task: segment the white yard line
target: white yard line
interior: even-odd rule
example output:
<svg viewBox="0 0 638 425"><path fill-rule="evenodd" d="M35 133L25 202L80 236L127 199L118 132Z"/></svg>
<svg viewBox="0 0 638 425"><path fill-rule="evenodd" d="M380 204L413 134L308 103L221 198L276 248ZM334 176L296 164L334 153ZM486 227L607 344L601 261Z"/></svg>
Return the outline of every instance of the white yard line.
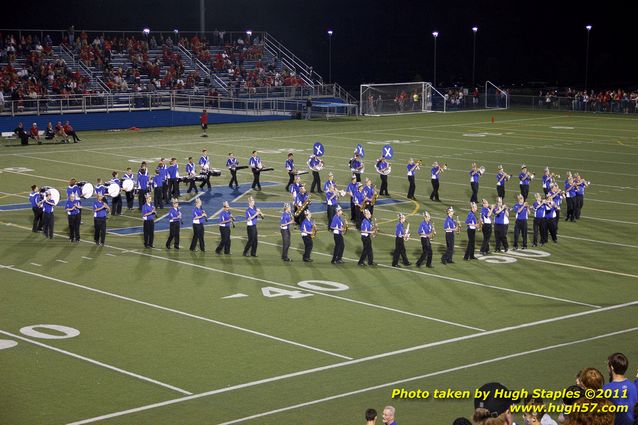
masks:
<svg viewBox="0 0 638 425"><path fill-rule="evenodd" d="M312 374L380 359L435 347L477 338L483 338L487 335L492 335L541 325L600 313L606 311L614 310L636 305L638 301L616 305L594 310L557 317L494 330L435 342L379 354L367 357L286 374L209 391L188 396L142 406L74 422L67 425L81 425L149 410L157 408L189 401L238 390ZM466 365L453 368L454 371L467 367ZM612 336L612 332L599 337ZM626 332L636 330L632 328Z"/></svg>
<svg viewBox="0 0 638 425"><path fill-rule="evenodd" d="M37 277L70 286L101 294L107 296L161 310L218 325L276 341L340 358L345 359L352 359L350 357L324 350L304 344L282 338L256 331L227 323L189 313L175 309L132 298L64 280L18 268L11 266L6 266L0 265L1 268Z"/></svg>
<svg viewBox="0 0 638 425"><path fill-rule="evenodd" d="M157 385L161 386L186 395L192 395L193 393L185 390L139 374L122 369L96 360L55 347L8 332L0 330L0 333L10 337L16 339L41 347L54 351L58 353L84 361L137 379Z"/></svg>

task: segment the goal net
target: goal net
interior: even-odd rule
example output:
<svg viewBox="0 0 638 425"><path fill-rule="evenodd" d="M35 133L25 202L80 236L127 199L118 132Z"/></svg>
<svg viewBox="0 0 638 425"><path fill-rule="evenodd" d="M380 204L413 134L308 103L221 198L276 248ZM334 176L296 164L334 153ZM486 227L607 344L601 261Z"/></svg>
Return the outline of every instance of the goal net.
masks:
<svg viewBox="0 0 638 425"><path fill-rule="evenodd" d="M424 82L413 82L409 83L365 84L360 85L360 113L363 115L391 115L434 111L440 109L442 111L446 104L430 83Z"/></svg>
<svg viewBox="0 0 638 425"><path fill-rule="evenodd" d="M491 82L486 80L485 85L485 108L490 109L509 109L509 97L508 93Z"/></svg>

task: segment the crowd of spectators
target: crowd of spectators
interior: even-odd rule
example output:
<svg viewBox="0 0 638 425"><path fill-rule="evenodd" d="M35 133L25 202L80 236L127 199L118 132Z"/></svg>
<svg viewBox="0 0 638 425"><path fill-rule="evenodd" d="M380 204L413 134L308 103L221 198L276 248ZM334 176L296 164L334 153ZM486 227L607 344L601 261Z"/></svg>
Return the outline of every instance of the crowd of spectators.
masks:
<svg viewBox="0 0 638 425"><path fill-rule="evenodd" d="M89 92L88 78L69 68L64 59L54 56L52 38L47 35L41 40L36 35L25 35L18 38L13 34L0 34L0 99L0 113L4 106L4 102L11 101L15 104L15 111L20 112L34 105L39 101L42 108L46 108L46 99L51 95L59 95L63 97L70 97L77 94L85 94Z"/></svg>
<svg viewBox="0 0 638 425"><path fill-rule="evenodd" d="M564 102L567 102L569 108L575 111L620 113L627 114L638 112L638 90L631 91L622 89L608 90L576 90L568 88L562 97L557 89L540 91L538 97L538 104L539 108L552 109L559 109L565 106ZM561 106L561 100L563 100L563 104Z"/></svg>

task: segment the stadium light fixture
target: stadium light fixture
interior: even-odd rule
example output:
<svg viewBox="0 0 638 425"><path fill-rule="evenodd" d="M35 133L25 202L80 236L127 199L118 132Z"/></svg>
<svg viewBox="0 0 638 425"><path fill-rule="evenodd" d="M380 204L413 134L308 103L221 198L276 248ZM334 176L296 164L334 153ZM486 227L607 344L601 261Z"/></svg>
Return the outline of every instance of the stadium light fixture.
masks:
<svg viewBox="0 0 638 425"><path fill-rule="evenodd" d="M246 33L249 37L252 36L252 32L251 30L247 30Z"/></svg>
<svg viewBox="0 0 638 425"><path fill-rule="evenodd" d="M587 25L585 28L589 31L593 28L592 27L591 25Z"/></svg>
<svg viewBox="0 0 638 425"><path fill-rule="evenodd" d="M148 36L150 33L150 29L148 28L144 28L143 31L142 31L145 36Z"/></svg>
<svg viewBox="0 0 638 425"><path fill-rule="evenodd" d="M436 31L432 32L432 33L434 40L434 50L433 57L434 55L433 64L433 86L436 87L436 59L437 55L436 48L436 43L439 33Z"/></svg>
<svg viewBox="0 0 638 425"><path fill-rule="evenodd" d="M328 30L327 33L330 37L331 36L333 35L333 30Z"/></svg>
<svg viewBox="0 0 638 425"><path fill-rule="evenodd" d="M474 26L476 27L472 27L472 30L475 34L478 30L478 27Z"/></svg>
<svg viewBox="0 0 638 425"><path fill-rule="evenodd" d="M173 31L176 35L177 33L178 35L179 31L178 29L174 29Z"/></svg>

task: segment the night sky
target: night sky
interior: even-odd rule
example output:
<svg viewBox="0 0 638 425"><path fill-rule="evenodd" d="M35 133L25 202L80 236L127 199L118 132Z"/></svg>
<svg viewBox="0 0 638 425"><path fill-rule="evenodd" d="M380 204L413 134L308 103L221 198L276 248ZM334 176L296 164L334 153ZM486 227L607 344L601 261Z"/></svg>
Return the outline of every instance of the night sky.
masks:
<svg viewBox="0 0 638 425"><path fill-rule="evenodd" d="M332 48L333 80L356 92L359 84L369 82L431 81L433 76L433 30L440 33L437 42L437 82L444 85L459 82L472 83L472 26L478 26L476 72L477 83L488 79L499 84L524 84L528 82L544 82L547 86L580 87L584 84L587 32L584 25L593 25L590 37L589 88L634 88L638 82L638 61L635 26L626 9L631 2L602 1L593 8L583 2L559 1L476 0L472 1L435 0L411 1L322 1L206 0L206 29L267 31L277 38L328 80L328 28L334 29ZM66 28L73 23L77 29L141 30L145 25L154 30L199 30L199 0L68 0L63 2L52 0L48 2L34 1L16 1L2 7L12 9L0 17L0 28Z"/></svg>

